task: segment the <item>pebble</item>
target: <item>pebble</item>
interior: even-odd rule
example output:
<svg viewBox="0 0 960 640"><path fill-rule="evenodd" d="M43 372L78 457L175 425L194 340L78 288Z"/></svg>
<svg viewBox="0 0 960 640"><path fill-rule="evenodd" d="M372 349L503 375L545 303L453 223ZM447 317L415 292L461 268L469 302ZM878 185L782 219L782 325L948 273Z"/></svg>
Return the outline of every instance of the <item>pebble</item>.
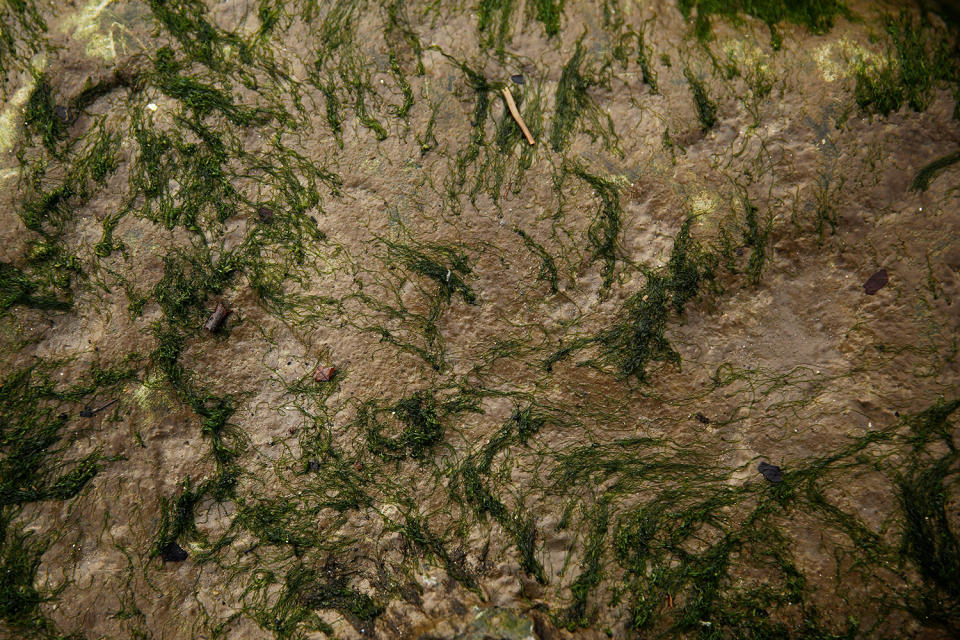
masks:
<svg viewBox="0 0 960 640"><path fill-rule="evenodd" d="M772 483L780 483L783 479L783 474L780 467L770 464L764 461L761 461L758 466L758 470L764 477L768 481Z"/></svg>

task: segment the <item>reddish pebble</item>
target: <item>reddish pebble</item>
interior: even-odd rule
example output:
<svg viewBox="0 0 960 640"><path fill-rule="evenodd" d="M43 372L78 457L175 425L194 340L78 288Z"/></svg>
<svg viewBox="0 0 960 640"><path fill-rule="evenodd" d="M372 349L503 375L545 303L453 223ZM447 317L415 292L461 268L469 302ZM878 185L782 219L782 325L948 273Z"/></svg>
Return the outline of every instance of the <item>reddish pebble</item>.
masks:
<svg viewBox="0 0 960 640"><path fill-rule="evenodd" d="M314 373L314 378L316 382L325 382L330 381L333 377L336 371L336 367L330 367L318 366Z"/></svg>
<svg viewBox="0 0 960 640"><path fill-rule="evenodd" d="M204 326L208 331L213 332L217 331L226 319L232 312L228 307L221 302L218 302L215 309L207 321Z"/></svg>
<svg viewBox="0 0 960 640"><path fill-rule="evenodd" d="M873 295L875 294L888 283L888 275L885 269L881 269L874 274L863 284L866 295Z"/></svg>

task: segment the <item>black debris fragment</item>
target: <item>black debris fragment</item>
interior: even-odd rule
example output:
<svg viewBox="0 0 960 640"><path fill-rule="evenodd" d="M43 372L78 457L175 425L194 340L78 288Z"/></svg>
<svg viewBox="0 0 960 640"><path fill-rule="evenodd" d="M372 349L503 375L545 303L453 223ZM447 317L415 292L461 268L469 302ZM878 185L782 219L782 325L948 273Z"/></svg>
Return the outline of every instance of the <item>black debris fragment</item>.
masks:
<svg viewBox="0 0 960 640"><path fill-rule="evenodd" d="M782 470L778 466L770 464L764 461L761 461L758 466L758 470L764 477L768 481L772 483L780 483L783 479L783 475Z"/></svg>
<svg viewBox="0 0 960 640"><path fill-rule="evenodd" d="M710 419L700 412L697 412L695 416L696 419L700 422L704 424L710 424Z"/></svg>
<svg viewBox="0 0 960 640"><path fill-rule="evenodd" d="M886 270L882 268L871 276L864 284L864 290L867 295L873 295L875 294L888 283L888 275Z"/></svg>
<svg viewBox="0 0 960 640"><path fill-rule="evenodd" d="M180 562L185 561L188 557L187 552L174 541L170 541L161 551L161 556L164 561L171 562Z"/></svg>
<svg viewBox="0 0 960 640"><path fill-rule="evenodd" d="M521 74L516 74L511 76L511 81L516 84L518 85L522 85L525 83L524 76Z"/></svg>

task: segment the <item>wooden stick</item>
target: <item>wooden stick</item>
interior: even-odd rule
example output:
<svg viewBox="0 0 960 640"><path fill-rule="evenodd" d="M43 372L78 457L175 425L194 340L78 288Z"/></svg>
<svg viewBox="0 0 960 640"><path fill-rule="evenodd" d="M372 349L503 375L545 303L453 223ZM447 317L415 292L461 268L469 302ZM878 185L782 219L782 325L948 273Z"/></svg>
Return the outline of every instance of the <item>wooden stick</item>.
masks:
<svg viewBox="0 0 960 640"><path fill-rule="evenodd" d="M503 96L507 104L509 110L512 116L520 127L523 133L530 145L535 145L535 140L525 124L518 110L511 93L509 87L503 87L502 92Z"/></svg>

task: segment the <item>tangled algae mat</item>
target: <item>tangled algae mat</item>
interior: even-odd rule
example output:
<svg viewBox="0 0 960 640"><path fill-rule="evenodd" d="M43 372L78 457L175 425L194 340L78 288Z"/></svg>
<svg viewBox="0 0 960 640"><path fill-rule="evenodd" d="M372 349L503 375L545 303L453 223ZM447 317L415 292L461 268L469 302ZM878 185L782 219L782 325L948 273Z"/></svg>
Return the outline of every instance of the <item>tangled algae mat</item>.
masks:
<svg viewBox="0 0 960 640"><path fill-rule="evenodd" d="M697 0L623 1L103 0L57 3L7 0L0 4L0 196L0 635L9 638L494 638L950 638L960 633L960 494L958 325L960 321L960 70L951 14L925 6L829 0ZM537 143L528 145L506 107L502 90L509 89ZM219 303L232 310L220 326L204 326Z"/></svg>

